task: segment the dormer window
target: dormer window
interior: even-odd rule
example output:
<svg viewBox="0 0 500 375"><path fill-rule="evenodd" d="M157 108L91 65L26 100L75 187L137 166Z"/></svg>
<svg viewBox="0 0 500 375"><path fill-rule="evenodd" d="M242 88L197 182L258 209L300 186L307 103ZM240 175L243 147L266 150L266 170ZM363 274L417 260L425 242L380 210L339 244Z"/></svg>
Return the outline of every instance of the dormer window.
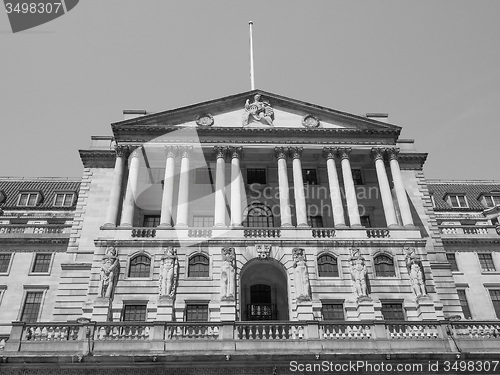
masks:
<svg viewBox="0 0 500 375"><path fill-rule="evenodd" d="M491 194L482 196L482 204L486 207L493 207L499 205L500 205L500 193L493 195Z"/></svg>
<svg viewBox="0 0 500 375"><path fill-rule="evenodd" d="M465 194L449 194L447 197L447 202L451 207L456 208L469 208Z"/></svg>
<svg viewBox="0 0 500 375"><path fill-rule="evenodd" d="M17 206L26 207L34 207L39 203L40 199L40 193L34 192L32 193L20 193L19 196Z"/></svg>
<svg viewBox="0 0 500 375"><path fill-rule="evenodd" d="M74 193L56 193L54 201L54 206L57 207L70 207L73 205L74 197Z"/></svg>

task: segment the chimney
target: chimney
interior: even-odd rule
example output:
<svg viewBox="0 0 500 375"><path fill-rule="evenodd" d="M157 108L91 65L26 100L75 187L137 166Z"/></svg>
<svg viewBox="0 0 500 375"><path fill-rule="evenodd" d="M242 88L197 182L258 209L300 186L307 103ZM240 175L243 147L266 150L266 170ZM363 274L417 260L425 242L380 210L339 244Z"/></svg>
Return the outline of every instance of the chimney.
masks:
<svg viewBox="0 0 500 375"><path fill-rule="evenodd" d="M138 117L143 116L147 114L146 110L123 110L124 120L126 120Z"/></svg>
<svg viewBox="0 0 500 375"><path fill-rule="evenodd" d="M388 113L366 113L366 117L370 119L386 123L388 123Z"/></svg>

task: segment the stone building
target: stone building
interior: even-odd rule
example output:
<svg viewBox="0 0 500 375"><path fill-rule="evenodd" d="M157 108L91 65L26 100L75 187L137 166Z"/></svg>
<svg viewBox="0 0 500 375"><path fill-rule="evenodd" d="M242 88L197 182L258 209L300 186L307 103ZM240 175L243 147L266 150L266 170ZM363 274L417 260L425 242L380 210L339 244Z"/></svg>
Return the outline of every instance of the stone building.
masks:
<svg viewBox="0 0 500 375"><path fill-rule="evenodd" d="M108 372L120 362L123 372L140 369L146 373L177 373L181 367L188 373L295 373L289 362L317 363L360 359L405 365L410 358L430 374L429 361L461 358L484 359L500 351L500 289L497 218L483 214L483 209L500 204L500 183L484 182L427 181L422 170L427 154L416 151L413 140L399 139L401 128L388 122L387 114L354 115L258 90L252 91L164 112L124 111L125 119L111 125L113 137L94 136L88 149L79 151L85 169L81 181L0 180L0 319L5 367L13 371L34 371L42 362L47 370ZM41 253L50 255L51 266L41 276L34 270Z"/></svg>

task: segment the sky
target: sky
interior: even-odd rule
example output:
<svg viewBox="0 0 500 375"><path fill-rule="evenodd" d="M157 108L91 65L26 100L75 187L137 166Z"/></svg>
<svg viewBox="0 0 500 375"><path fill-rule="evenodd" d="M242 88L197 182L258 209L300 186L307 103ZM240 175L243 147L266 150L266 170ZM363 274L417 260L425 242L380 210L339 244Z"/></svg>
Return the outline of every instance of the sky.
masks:
<svg viewBox="0 0 500 375"><path fill-rule="evenodd" d="M110 124L123 119L123 109L144 109L150 112L167 110L250 90L248 21L254 21L255 88L361 116L370 112L389 113L389 122L402 127L401 138L413 138L418 151L430 153L423 170L429 179L500 180L499 158L500 48L500 1L422 0L414 1L260 0L248 1L82 0L71 12L39 27L13 34L5 12L0 11L0 176L55 177L81 177L83 167L77 150L88 148L91 135L111 135Z"/></svg>

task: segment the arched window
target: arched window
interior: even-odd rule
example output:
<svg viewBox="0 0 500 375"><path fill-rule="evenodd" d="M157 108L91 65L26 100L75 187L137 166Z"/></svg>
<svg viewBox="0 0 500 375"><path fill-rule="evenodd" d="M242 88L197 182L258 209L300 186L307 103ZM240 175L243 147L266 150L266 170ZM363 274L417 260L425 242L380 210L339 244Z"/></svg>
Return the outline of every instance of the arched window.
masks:
<svg viewBox="0 0 500 375"><path fill-rule="evenodd" d="M374 258L374 260L375 272L376 276L387 277L396 277L395 272L394 263L393 259L389 256L385 255L379 255Z"/></svg>
<svg viewBox="0 0 500 375"><path fill-rule="evenodd" d="M141 254L142 255L137 255L130 259L130 263L128 277L150 277L151 259L147 255Z"/></svg>
<svg viewBox="0 0 500 375"><path fill-rule="evenodd" d="M207 256L200 254L196 254L189 259L188 266L188 277L209 277L209 260Z"/></svg>
<svg viewBox="0 0 500 375"><path fill-rule="evenodd" d="M246 227L273 227L274 225L273 215L270 208L260 203L256 203L251 205L247 207L247 211L246 218L243 224Z"/></svg>
<svg viewBox="0 0 500 375"><path fill-rule="evenodd" d="M339 275L338 269L337 260L334 256L326 254L321 256L320 256L317 261L318 265L318 275L321 277L338 277Z"/></svg>

